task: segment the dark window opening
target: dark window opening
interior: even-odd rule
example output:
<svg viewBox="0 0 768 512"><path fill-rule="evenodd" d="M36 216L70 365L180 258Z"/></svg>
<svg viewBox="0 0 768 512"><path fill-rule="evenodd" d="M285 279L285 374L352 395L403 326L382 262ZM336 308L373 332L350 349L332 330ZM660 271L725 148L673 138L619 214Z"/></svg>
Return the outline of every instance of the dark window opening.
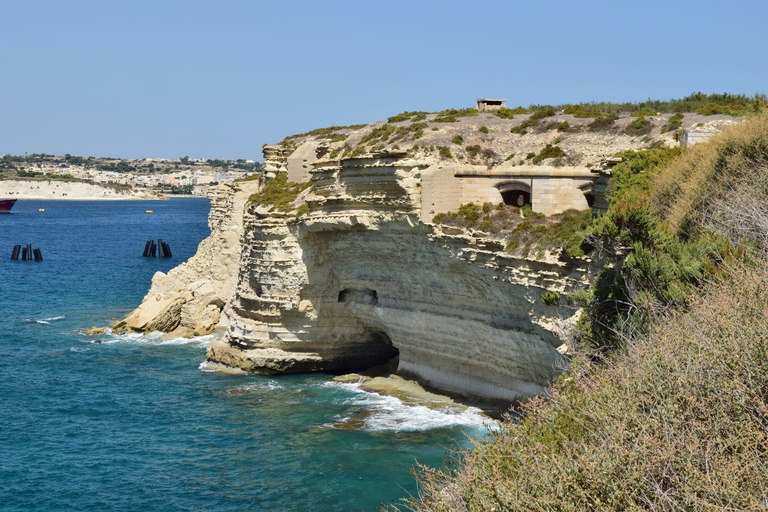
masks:
<svg viewBox="0 0 768 512"><path fill-rule="evenodd" d="M588 205L590 208L594 206L595 200L594 195L590 192L588 192L584 194Z"/></svg>
<svg viewBox="0 0 768 512"><path fill-rule="evenodd" d="M517 190L508 190L501 193L502 197L505 204L517 207L522 207L531 204L531 195L529 192Z"/></svg>
<svg viewBox="0 0 768 512"><path fill-rule="evenodd" d="M369 290L345 289L340 291L338 297L338 302L348 303L349 302L355 302L361 304L374 305L378 305L378 298L376 290Z"/></svg>

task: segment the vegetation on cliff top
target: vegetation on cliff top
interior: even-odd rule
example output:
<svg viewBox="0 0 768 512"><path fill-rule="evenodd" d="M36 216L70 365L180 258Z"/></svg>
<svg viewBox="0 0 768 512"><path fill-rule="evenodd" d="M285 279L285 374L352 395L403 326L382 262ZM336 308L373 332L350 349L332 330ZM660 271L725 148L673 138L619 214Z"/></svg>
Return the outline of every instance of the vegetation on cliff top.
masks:
<svg viewBox="0 0 768 512"><path fill-rule="evenodd" d="M768 186L768 113L727 130L710 142L684 150L655 150L625 155L625 162L614 168L609 213L592 221L587 239L608 263L595 288L593 301L582 316L582 349L572 361L572 371L559 379L550 396L535 399L522 406L523 418L517 423L506 422L489 442L480 442L473 452L462 452L446 470L420 469L420 495L404 505L411 510L751 510L768 509L768 333L768 238L768 206L764 203Z"/></svg>
<svg viewBox="0 0 768 512"><path fill-rule="evenodd" d="M267 182L260 192L251 195L248 201L250 205L257 206L272 207L274 210L282 212L290 212L296 208L295 203L300 193L310 187L312 183L297 183L288 181L286 173L281 172L274 178Z"/></svg>

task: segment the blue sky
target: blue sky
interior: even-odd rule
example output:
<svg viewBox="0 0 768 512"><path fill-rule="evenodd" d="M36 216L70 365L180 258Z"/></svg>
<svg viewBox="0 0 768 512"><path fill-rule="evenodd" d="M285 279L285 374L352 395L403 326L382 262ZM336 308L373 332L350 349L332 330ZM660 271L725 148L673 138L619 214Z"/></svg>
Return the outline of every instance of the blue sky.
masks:
<svg viewBox="0 0 768 512"><path fill-rule="evenodd" d="M682 97L692 92L768 93L768 2L759 0L677 2L563 1L389 2L341 1L194 1L130 0L68 1L0 0L0 154L48 153L131 158L150 157L261 158L261 146L316 127L371 122L408 110L435 110L472 106L478 97L505 97L510 105L596 101L634 101Z"/></svg>

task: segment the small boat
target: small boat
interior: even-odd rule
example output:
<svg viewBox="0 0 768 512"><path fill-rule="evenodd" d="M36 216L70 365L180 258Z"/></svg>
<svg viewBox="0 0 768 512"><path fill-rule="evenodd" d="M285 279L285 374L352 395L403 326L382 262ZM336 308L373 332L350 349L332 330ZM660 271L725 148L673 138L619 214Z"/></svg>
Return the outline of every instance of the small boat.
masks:
<svg viewBox="0 0 768 512"><path fill-rule="evenodd" d="M41 212L45 212L45 209L43 208L39 208L39 210L37 211Z"/></svg>
<svg viewBox="0 0 768 512"><path fill-rule="evenodd" d="M16 203L17 199L0 199L0 213L10 213L11 209L14 205Z"/></svg>
<svg viewBox="0 0 768 512"><path fill-rule="evenodd" d="M145 213L150 214L154 213L153 210L146 210Z"/></svg>

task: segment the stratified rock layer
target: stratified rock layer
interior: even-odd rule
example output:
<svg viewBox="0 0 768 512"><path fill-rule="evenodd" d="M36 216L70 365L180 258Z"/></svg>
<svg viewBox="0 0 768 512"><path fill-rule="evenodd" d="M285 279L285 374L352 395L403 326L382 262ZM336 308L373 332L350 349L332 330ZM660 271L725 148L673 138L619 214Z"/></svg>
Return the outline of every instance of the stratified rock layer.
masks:
<svg viewBox="0 0 768 512"><path fill-rule="evenodd" d="M221 323L221 310L231 297L238 272L241 249L240 240L243 234L243 212L249 195L258 189L257 182L243 182L211 188L210 192L211 208L209 219L211 235L200 243L197 254L166 274L158 272L153 276L151 289L139 307L123 320L113 323L112 328L114 332L145 332L154 331L173 332L179 336L203 335L213 332L216 325Z"/></svg>
<svg viewBox="0 0 768 512"><path fill-rule="evenodd" d="M539 298L544 290L567 291L584 283L585 267L562 262L547 263L506 257L499 246L466 236L446 235L436 227L419 221L420 187L418 161L383 156L324 165L313 170L314 195L306 198L311 212L301 218L251 209L245 212L246 229L236 291L225 309L230 324L225 337L208 345L208 360L260 373L274 373L363 368L382 363L399 353L399 372L412 375L440 389L486 398L510 400L543 392L557 371L560 341L552 328L555 318L573 313L544 305Z"/></svg>

